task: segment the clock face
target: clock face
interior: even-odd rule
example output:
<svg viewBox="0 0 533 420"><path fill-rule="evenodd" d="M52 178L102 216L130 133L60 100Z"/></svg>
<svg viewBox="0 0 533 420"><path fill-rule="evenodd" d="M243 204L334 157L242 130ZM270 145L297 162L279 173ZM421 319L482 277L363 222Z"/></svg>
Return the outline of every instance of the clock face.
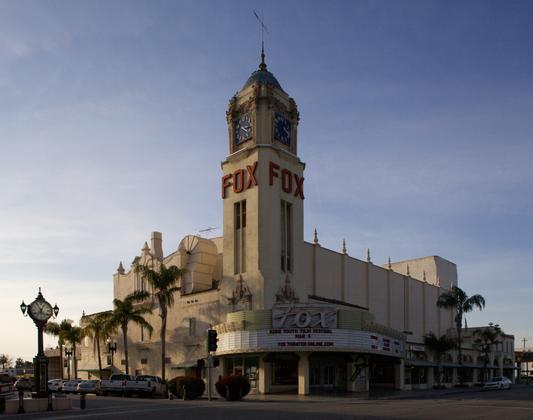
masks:
<svg viewBox="0 0 533 420"><path fill-rule="evenodd" d="M274 120L274 136L275 140L279 141L285 145L290 146L291 138L291 123L286 117L279 113L275 113Z"/></svg>
<svg viewBox="0 0 533 420"><path fill-rule="evenodd" d="M33 319L40 321L46 321L52 316L53 310L51 306L48 302L41 300L36 300L30 304L30 314Z"/></svg>
<svg viewBox="0 0 533 420"><path fill-rule="evenodd" d="M247 113L242 115L239 119L236 120L234 125L235 139L235 144L238 145L248 140L252 137L252 127L251 114Z"/></svg>

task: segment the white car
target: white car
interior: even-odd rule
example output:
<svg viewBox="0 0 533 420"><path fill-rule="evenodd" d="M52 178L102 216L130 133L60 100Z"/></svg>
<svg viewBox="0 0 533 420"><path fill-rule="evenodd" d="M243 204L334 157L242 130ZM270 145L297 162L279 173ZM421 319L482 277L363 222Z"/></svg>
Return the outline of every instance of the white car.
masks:
<svg viewBox="0 0 533 420"><path fill-rule="evenodd" d="M63 388L63 380L59 379L53 379L48 381L48 390L54 392L61 392Z"/></svg>
<svg viewBox="0 0 533 420"><path fill-rule="evenodd" d="M65 381L63 385L63 392L66 393L77 393L78 391L78 384L83 381L80 379L70 379L72 380Z"/></svg>
<svg viewBox="0 0 533 420"><path fill-rule="evenodd" d="M84 380L79 383L78 386L77 390L80 395L90 393L98 395L100 394L100 381L98 380Z"/></svg>
<svg viewBox="0 0 533 420"><path fill-rule="evenodd" d="M494 377L487 381L484 385L483 389L510 389L512 384L512 381L507 378L503 376L497 376L499 377Z"/></svg>

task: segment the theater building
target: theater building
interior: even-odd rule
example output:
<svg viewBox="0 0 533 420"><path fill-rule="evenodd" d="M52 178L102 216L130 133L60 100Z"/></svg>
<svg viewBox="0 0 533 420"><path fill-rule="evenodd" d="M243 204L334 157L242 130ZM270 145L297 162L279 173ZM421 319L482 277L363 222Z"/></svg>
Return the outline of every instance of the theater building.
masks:
<svg viewBox="0 0 533 420"><path fill-rule="evenodd" d="M294 391L300 394L332 390L363 391L380 387L401 389L432 386L434 369L430 352L424 346L423 336L429 332L441 335L454 328L452 311L437 308L436 303L439 295L457 283L456 265L436 255L378 266L372 262L370 252L363 261L349 255L341 238L338 251L322 247L316 231L310 232L311 242L304 240L305 164L299 157L299 114L297 105L265 65L263 55L261 63L230 102L226 113L228 128L228 154L221 165L220 197L212 197L223 201L223 236L209 239L193 235L184 237L174 251L164 255L161 233L155 231L127 270L121 264L114 276L114 298L122 299L135 290L147 290L147 285L134 269L139 264L157 268L160 263L186 268L186 274L180 281L181 290L169 314L167 337L167 377L195 373L197 360L206 357L206 330L213 327L218 333L218 347L215 355L219 363L214 376L230 373L247 375L255 392L266 393ZM135 325L129 327L129 363L132 373L160 374L159 316L156 302L149 302L154 313L147 318L155 330L152 337ZM96 360L90 339L86 339L81 350L80 371L94 371ZM123 369L122 341L119 335L114 368ZM449 382L456 380L456 362L451 359Z"/></svg>

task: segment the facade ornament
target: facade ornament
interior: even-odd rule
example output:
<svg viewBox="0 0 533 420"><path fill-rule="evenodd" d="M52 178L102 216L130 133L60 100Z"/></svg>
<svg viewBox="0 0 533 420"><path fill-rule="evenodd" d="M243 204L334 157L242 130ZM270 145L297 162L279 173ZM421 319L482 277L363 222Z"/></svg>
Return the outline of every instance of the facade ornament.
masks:
<svg viewBox="0 0 533 420"><path fill-rule="evenodd" d="M423 281L426 282L427 282L425 269L423 272Z"/></svg>
<svg viewBox="0 0 533 420"><path fill-rule="evenodd" d="M369 264L371 261L371 257L370 250L371 249L367 248L367 253L366 260Z"/></svg>
<svg viewBox="0 0 533 420"><path fill-rule="evenodd" d="M146 241L143 248L142 247L142 252L147 253L151 252L150 251L150 249Z"/></svg>
<svg viewBox="0 0 533 420"><path fill-rule="evenodd" d="M313 243L316 245L318 245L319 241L318 243L318 237L317 230L315 227L314 232L314 238Z"/></svg>
<svg viewBox="0 0 533 420"><path fill-rule="evenodd" d="M298 303L299 299L296 297L295 292L290 283L290 279L288 273L285 278L285 285L280 287L276 295L276 303Z"/></svg>
<svg viewBox="0 0 533 420"><path fill-rule="evenodd" d="M388 269L391 270L392 270L392 265L390 255L388 258Z"/></svg>
<svg viewBox="0 0 533 420"><path fill-rule="evenodd" d="M125 274L125 270L123 266L122 261L120 261L120 263L117 269L117 273L121 275Z"/></svg>
<svg viewBox="0 0 533 420"><path fill-rule="evenodd" d="M228 304L232 305L236 305L245 302L250 303L251 301L252 295L249 289L246 285L241 274L236 281L237 283L235 288L232 292L232 296L228 298Z"/></svg>

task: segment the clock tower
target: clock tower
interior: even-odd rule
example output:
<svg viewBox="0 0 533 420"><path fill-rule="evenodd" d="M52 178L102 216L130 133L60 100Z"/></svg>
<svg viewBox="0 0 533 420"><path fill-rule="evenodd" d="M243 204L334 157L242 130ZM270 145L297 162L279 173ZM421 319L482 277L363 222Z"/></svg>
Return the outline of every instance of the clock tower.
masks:
<svg viewBox="0 0 533 420"><path fill-rule="evenodd" d="M304 164L297 156L299 114L296 103L284 90L276 78L267 68L262 50L260 67L251 74L241 90L230 100L227 113L229 154L222 164L221 192L223 207L223 294L232 296L237 309L269 309L276 300L276 292L289 281L298 292L301 260L300 255L303 243Z"/></svg>

